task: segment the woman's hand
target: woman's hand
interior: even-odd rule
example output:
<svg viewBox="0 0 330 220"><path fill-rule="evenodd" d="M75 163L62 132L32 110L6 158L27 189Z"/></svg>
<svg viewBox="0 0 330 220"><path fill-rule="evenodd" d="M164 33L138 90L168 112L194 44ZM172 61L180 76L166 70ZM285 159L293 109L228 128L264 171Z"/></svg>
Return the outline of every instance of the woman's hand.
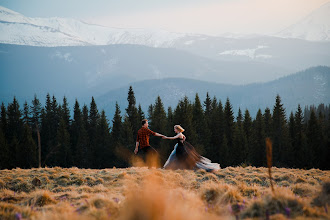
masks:
<svg viewBox="0 0 330 220"><path fill-rule="evenodd" d="M168 139L167 136L163 136L162 139Z"/></svg>

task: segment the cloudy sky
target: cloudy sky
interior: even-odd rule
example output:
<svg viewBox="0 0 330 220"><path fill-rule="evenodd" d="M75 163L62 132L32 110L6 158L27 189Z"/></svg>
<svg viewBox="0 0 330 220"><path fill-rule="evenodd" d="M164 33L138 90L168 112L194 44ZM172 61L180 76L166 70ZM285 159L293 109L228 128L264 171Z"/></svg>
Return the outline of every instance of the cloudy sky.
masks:
<svg viewBox="0 0 330 220"><path fill-rule="evenodd" d="M67 17L80 19L87 22L106 26L124 28L142 28L163 29L168 31L198 33L213 35L217 35L225 33L254 34L273 34L296 22L317 8L330 1L330 0L87 0L0 0L0 5L18 12L30 17Z"/></svg>

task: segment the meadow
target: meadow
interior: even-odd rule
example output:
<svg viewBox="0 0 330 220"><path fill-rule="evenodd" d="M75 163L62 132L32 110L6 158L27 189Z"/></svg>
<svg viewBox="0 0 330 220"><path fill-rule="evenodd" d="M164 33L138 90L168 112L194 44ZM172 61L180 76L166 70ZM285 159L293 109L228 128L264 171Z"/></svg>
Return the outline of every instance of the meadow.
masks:
<svg viewBox="0 0 330 220"><path fill-rule="evenodd" d="M192 219L248 219L252 218L261 219L329 219L330 215L328 211L330 200L330 171L324 171L317 169L304 170L300 169L272 168L274 192L270 190L270 181L268 177L267 168L245 167L229 167L210 173L203 170L176 170L176 171L142 167L99 169L59 168L61 167L24 169L0 170L0 219Z"/></svg>

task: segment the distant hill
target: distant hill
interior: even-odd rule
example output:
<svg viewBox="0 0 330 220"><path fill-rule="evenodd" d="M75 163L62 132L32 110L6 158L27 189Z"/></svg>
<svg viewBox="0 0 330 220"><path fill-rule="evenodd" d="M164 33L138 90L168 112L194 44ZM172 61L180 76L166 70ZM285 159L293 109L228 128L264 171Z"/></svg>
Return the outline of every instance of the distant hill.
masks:
<svg viewBox="0 0 330 220"><path fill-rule="evenodd" d="M257 62L235 61L219 61L199 56L180 50L168 48L153 48L144 46L132 45L83 46L71 47L40 47L0 44L0 100L7 102L15 95L27 99L35 94L45 96L47 92L61 96L66 95L74 99L101 95L113 89L119 88L133 82L151 79L160 79L177 77L231 84L246 84L257 81L267 81L293 72L289 70L275 65Z"/></svg>
<svg viewBox="0 0 330 220"><path fill-rule="evenodd" d="M274 65L252 61L224 61L201 57L185 51L168 48L156 48L134 45L119 45L72 47L37 47L0 44L0 102L10 103L15 95L22 105L25 100L30 103L35 93L43 103L47 93L54 94L60 101L65 94L72 105L76 97L82 103L89 104L92 95L96 97L100 107L105 108L109 116L113 115L114 101L120 102L122 107L126 106L126 98L128 86L133 85L138 100L146 110L149 104L153 103L157 95L161 96L166 106L177 104L178 99L186 95L192 99L197 91L203 99L207 91L224 101L228 95L236 111L239 106L255 112L259 107L272 106L277 92L281 95L288 110L296 109L297 103L304 105L317 104L321 102L329 103L329 67L317 67L267 83L249 84L257 79L262 82L269 81L295 72Z"/></svg>
<svg viewBox="0 0 330 220"><path fill-rule="evenodd" d="M239 107L244 111L246 107L254 118L259 107L263 110L268 106L272 111L275 101L276 94L279 94L288 114L296 109L299 103L302 107L309 105L323 103L330 104L330 67L325 67L321 66L308 69L289 76L284 77L267 83L259 83L240 86L235 85L221 84L195 80L179 78L174 78L158 80L149 80L133 83L131 84L135 93L136 99L141 105L146 113L148 105L154 103L158 94L161 98L165 107L171 106L175 108L179 100L186 96L188 96L192 102L197 92L203 102L208 91L212 99L214 95L224 103L228 96L236 113ZM99 108L104 108L109 117L112 117L115 103L117 100L122 109L122 113L127 106L127 94L129 85L122 88L110 91L104 95L96 98Z"/></svg>

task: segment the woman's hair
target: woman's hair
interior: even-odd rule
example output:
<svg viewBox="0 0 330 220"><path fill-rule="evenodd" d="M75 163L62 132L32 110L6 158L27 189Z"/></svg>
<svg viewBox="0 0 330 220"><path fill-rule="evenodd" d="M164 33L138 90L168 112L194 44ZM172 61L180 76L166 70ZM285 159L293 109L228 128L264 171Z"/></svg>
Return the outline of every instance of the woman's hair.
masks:
<svg viewBox="0 0 330 220"><path fill-rule="evenodd" d="M184 129L179 125L175 125L174 127L181 132L184 132L186 130Z"/></svg>

